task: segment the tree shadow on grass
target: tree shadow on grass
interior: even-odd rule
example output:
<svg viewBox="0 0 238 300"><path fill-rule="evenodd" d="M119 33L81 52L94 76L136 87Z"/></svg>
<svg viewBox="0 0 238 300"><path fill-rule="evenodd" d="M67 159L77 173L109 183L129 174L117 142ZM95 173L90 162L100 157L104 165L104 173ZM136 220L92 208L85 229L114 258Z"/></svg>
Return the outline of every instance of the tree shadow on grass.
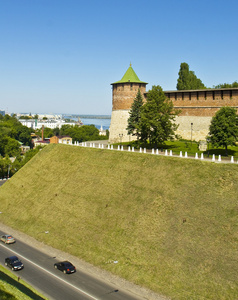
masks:
<svg viewBox="0 0 238 300"><path fill-rule="evenodd" d="M4 272L0 271L0 277L2 281L4 281L9 284L13 286L18 289L18 290L26 295L30 298L36 300L44 300L47 298L42 298L42 297L38 295L30 289L20 282L19 282L6 274ZM16 297L15 297L7 292L6 291L6 295L5 299L16 299ZM1 294L0 293L1 299L4 299ZM8 296L9 294L9 298Z"/></svg>
<svg viewBox="0 0 238 300"><path fill-rule="evenodd" d="M236 155L236 151L234 150L232 150L228 148L227 153L229 155L226 155L226 151L225 149L221 149L211 148L204 152L204 155L211 155L215 154L216 156L220 155L226 157L230 156L234 156Z"/></svg>

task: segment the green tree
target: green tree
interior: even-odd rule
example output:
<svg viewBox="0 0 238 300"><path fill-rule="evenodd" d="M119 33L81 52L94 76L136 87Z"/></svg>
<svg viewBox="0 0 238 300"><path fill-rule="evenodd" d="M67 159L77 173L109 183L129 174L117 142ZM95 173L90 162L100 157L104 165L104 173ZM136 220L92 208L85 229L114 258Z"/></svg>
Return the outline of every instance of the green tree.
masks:
<svg viewBox="0 0 238 300"><path fill-rule="evenodd" d="M53 129L53 133L55 136L59 136L60 134L60 129L57 127Z"/></svg>
<svg viewBox="0 0 238 300"><path fill-rule="evenodd" d="M53 136L54 134L53 129L52 129L48 127L44 127L44 138L49 138ZM35 134L41 137L42 135L42 128L37 129L35 130Z"/></svg>
<svg viewBox="0 0 238 300"><path fill-rule="evenodd" d="M53 129L46 127L44 127L44 138L49 138L53 136L53 134L54 136Z"/></svg>
<svg viewBox="0 0 238 300"><path fill-rule="evenodd" d="M128 124L127 128L126 128L129 135L137 136L137 139L139 139L140 135L140 133L138 129L138 124L140 123L141 113L141 109L143 105L143 98L139 89L133 103L129 112Z"/></svg>
<svg viewBox="0 0 238 300"><path fill-rule="evenodd" d="M24 145L32 147L32 139L31 134L33 130L27 127L28 126L19 125L14 128L16 132L14 138L21 142Z"/></svg>
<svg viewBox="0 0 238 300"><path fill-rule="evenodd" d="M236 81L235 81L231 84L226 83L217 85L212 88L218 89L221 88L237 88L238 86L238 82Z"/></svg>
<svg viewBox="0 0 238 300"><path fill-rule="evenodd" d="M141 116L139 124L138 129L140 133L140 137L141 141L145 142L149 139L150 144L154 144L156 147L159 143L163 143L169 139L173 139L175 135L175 130L179 127L174 123L175 117L179 114L179 110L174 110L173 103L165 95L161 87L159 86L153 86L151 90L147 94L147 100L141 109Z"/></svg>
<svg viewBox="0 0 238 300"><path fill-rule="evenodd" d="M74 126L73 125L65 124L67 125L62 125L61 129L60 130L60 135L69 135L71 138L71 134Z"/></svg>
<svg viewBox="0 0 238 300"><path fill-rule="evenodd" d="M230 145L234 145L235 143L238 139L238 116L235 108L229 107L222 107L215 115L212 119L209 130L209 136L210 140L213 145L218 147L220 146L225 148L226 150L226 156L227 154L227 146Z"/></svg>
<svg viewBox="0 0 238 300"><path fill-rule="evenodd" d="M200 79L197 78L194 72L189 70L189 66L188 64L184 62L185 63L181 63L179 73L178 72L179 77L177 81L177 90L192 90L203 89L207 88L205 86Z"/></svg>
<svg viewBox="0 0 238 300"><path fill-rule="evenodd" d="M4 148L4 153L5 157L7 155L10 157L15 157L15 156L20 154L21 150L20 151L20 146L19 142L14 139L10 138L11 137L6 137L6 141L7 141Z"/></svg>
<svg viewBox="0 0 238 300"><path fill-rule="evenodd" d="M8 168L10 164L10 160L8 156L7 158L0 157L0 178L7 178Z"/></svg>
<svg viewBox="0 0 238 300"><path fill-rule="evenodd" d="M93 125L84 125L82 126L73 126L72 130L71 131L71 135L70 135L73 139L74 143L76 141L80 142L85 141L99 140L102 139L100 135L99 137L99 130Z"/></svg>

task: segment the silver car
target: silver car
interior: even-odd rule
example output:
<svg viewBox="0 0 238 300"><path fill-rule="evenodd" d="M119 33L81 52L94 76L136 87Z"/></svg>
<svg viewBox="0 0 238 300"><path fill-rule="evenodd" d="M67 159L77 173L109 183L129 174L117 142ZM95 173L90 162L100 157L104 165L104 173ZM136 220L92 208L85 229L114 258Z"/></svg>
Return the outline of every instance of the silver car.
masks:
<svg viewBox="0 0 238 300"><path fill-rule="evenodd" d="M5 242L3 243L8 244L15 243L15 241L16 241L12 235L2 235L0 238L2 242Z"/></svg>

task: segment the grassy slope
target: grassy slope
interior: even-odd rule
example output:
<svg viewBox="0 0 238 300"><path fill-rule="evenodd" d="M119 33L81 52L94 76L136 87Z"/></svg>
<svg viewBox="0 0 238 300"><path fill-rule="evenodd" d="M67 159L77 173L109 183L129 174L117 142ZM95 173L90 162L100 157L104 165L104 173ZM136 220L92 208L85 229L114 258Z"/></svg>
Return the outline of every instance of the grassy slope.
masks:
<svg viewBox="0 0 238 300"><path fill-rule="evenodd" d="M201 161L104 150L99 149L72 147L65 145L50 145L45 148L0 189L1 219L4 223L20 230L48 244L82 258L89 262L106 269L134 282L175 299L238 299L238 277L237 273L238 257L238 205L237 201L238 189L238 166L203 162ZM48 235L42 234L45 230L50 231ZM109 263L113 260L117 260L118 264ZM11 214L4 213L11 210Z"/></svg>
<svg viewBox="0 0 238 300"><path fill-rule="evenodd" d="M38 300L42 300L46 299L46 298L42 296L34 289L28 284L21 279L18 281L19 272L17 275L16 275L11 272L5 268L1 266L0 267L0 299L3 300L28 300L33 299Z"/></svg>

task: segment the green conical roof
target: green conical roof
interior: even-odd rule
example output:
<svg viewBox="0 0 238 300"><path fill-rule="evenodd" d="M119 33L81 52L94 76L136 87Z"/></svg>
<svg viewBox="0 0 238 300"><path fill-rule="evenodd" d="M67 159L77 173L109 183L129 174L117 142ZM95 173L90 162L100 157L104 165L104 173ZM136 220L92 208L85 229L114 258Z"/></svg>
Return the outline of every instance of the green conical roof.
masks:
<svg viewBox="0 0 238 300"><path fill-rule="evenodd" d="M130 67L129 67L124 75L121 80L118 81L111 84L126 83L130 82L133 83L142 83L147 84L146 82L140 81L137 75L130 64Z"/></svg>

